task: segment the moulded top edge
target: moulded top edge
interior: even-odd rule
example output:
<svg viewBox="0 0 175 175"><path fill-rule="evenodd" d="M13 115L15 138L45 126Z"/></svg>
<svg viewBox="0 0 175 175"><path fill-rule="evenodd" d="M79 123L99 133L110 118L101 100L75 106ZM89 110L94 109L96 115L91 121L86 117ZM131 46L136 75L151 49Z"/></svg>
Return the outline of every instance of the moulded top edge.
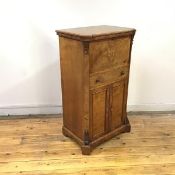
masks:
<svg viewBox="0 0 175 175"><path fill-rule="evenodd" d="M56 32L58 35L67 37L72 38L70 37L84 40L89 40L104 36L105 37L110 36L121 35L127 33L129 33L134 34L136 30L134 28L130 28L114 26L101 25L99 26L91 26L87 27L73 28L68 29L56 30Z"/></svg>

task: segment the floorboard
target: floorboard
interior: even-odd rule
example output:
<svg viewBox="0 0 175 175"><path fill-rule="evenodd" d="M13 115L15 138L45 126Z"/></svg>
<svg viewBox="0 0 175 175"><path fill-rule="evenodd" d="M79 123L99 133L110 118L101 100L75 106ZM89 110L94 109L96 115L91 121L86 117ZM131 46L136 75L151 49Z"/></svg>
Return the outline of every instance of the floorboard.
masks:
<svg viewBox="0 0 175 175"><path fill-rule="evenodd" d="M132 127L131 132L120 135L101 145L94 150L90 156L86 156L82 155L79 146L72 140L63 136L61 132L62 122L62 118L56 115L45 117L32 116L32 118L22 117L11 118L5 119L1 118L0 123L0 175L58 175L138 175L175 175L175 114L144 114L133 114L128 116Z"/></svg>

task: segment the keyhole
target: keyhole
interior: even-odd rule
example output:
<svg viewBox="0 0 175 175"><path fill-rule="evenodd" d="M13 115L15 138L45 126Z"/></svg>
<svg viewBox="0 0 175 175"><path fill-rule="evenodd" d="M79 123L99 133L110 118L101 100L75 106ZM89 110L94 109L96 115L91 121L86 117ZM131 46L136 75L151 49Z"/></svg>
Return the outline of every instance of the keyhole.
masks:
<svg viewBox="0 0 175 175"><path fill-rule="evenodd" d="M96 83L99 83L101 81L98 79L96 79Z"/></svg>
<svg viewBox="0 0 175 175"><path fill-rule="evenodd" d="M123 76L124 75L124 71L121 71L120 75Z"/></svg>

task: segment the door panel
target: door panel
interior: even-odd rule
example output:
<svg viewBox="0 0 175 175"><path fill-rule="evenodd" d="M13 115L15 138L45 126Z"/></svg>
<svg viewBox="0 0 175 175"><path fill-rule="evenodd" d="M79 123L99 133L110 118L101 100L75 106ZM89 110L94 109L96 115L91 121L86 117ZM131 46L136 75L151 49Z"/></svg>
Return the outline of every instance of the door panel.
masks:
<svg viewBox="0 0 175 175"><path fill-rule="evenodd" d="M127 65L129 64L129 60L130 44L131 40L130 37L122 37L124 38L119 38L107 40L99 41L95 41L91 43L90 44L89 48L90 58L90 73L93 73L103 71L110 68L123 65Z"/></svg>
<svg viewBox="0 0 175 175"><path fill-rule="evenodd" d="M110 109L111 113L110 119L111 118L110 124L111 126L111 130L112 130L118 127L122 124L123 110L124 94L124 86L125 86L123 82L119 84L115 84L112 86L111 95L110 97L111 99Z"/></svg>
<svg viewBox="0 0 175 175"><path fill-rule="evenodd" d="M91 114L92 130L91 132L93 140L95 138L101 137L100 136L105 133L106 127L105 128L106 119L107 95L108 93L107 89L100 89L100 91L92 91L91 94L92 105L91 108Z"/></svg>

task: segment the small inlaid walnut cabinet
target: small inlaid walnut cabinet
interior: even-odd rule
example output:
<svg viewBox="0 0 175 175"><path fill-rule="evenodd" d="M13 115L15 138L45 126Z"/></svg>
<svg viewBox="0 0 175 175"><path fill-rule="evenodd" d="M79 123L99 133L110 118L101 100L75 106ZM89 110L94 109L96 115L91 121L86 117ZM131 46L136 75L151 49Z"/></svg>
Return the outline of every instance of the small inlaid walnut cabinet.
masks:
<svg viewBox="0 0 175 175"><path fill-rule="evenodd" d="M62 90L63 108L63 134L72 138L80 144L83 154L89 155L93 148L115 136L121 133L130 131L130 125L128 120L126 111L127 103L128 84L132 43L135 32L136 29L111 26L90 26L92 27L87 27L59 30L55 30L59 36L61 72Z"/></svg>

